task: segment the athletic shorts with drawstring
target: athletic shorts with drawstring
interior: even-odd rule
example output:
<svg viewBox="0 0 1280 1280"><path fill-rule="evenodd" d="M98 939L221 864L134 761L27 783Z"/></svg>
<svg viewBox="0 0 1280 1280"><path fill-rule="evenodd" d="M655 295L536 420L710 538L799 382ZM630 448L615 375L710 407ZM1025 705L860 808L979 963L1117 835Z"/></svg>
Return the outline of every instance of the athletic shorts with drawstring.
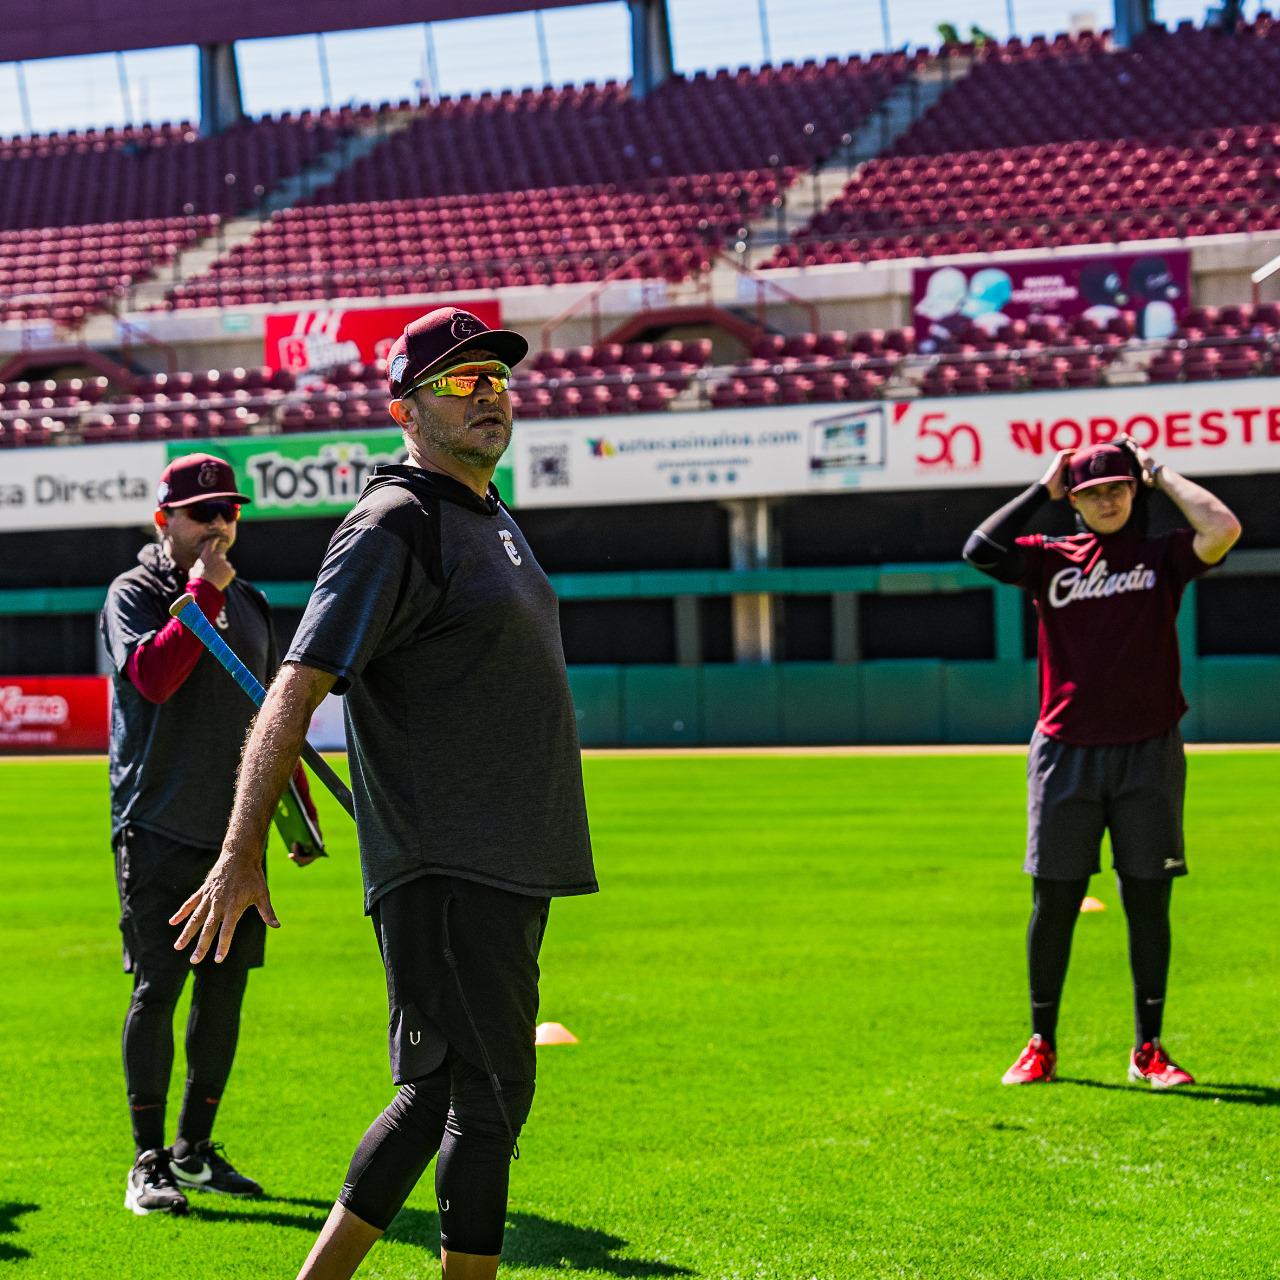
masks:
<svg viewBox="0 0 1280 1280"><path fill-rule="evenodd" d="M370 911L388 982L389 1050L393 1080L398 1086L428 1075L440 1067L450 1047L479 1070L507 1082L532 1082L536 1076L535 1029L538 1010L539 953L548 920L549 898L522 895L456 877L425 875L393 888L376 901Z"/></svg>
<svg viewBox="0 0 1280 1280"><path fill-rule="evenodd" d="M1115 870L1122 876L1145 880L1166 879L1187 874L1183 832L1183 809L1186 775L1185 753L1180 732L1176 727L1165 734L1134 743L1082 747L1061 742L1037 731L1031 741L1027 764L1028 796L1028 838L1024 871L1039 878L1064 881L1084 879L1101 870L1100 851L1104 831L1109 832Z"/></svg>

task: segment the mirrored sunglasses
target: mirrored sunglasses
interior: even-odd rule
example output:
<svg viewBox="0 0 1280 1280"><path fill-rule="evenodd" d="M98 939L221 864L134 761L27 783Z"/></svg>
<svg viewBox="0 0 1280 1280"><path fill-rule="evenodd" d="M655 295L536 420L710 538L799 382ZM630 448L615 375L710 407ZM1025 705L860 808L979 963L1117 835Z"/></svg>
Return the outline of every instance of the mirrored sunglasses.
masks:
<svg viewBox="0 0 1280 1280"><path fill-rule="evenodd" d="M507 390L511 379L511 369L499 360L481 362L470 362L453 366L409 388L401 398L405 398L422 388L430 389L436 397L452 396L465 397L473 393L480 377L486 378L495 394L500 394Z"/></svg>

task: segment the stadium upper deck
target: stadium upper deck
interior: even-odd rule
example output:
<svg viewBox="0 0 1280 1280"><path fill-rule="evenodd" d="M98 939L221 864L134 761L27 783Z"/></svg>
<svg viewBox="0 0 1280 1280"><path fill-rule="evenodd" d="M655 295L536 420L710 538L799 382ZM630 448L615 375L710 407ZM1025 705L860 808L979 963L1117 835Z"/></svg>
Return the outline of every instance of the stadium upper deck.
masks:
<svg viewBox="0 0 1280 1280"><path fill-rule="evenodd" d="M50 317L70 331L95 309L116 308L138 283L174 263L174 282L162 304L172 310L481 289L581 284L610 276L679 280L705 271L716 252L809 186L805 175L842 165L853 132L916 76L937 74L938 58L919 54L725 71L675 80L641 102L618 83L263 119L207 141L182 124L0 141L0 303L0 320ZM954 50L963 74L769 262L779 267L1280 228L1280 27L1265 14L1232 37L1190 28L1146 35L1135 50L1111 52L1105 34ZM666 360L612 343L528 371L524 414L568 416L688 406L1099 385L1132 335L1120 320L1098 329L961 334L922 360L905 332L810 333L785 350L771 337L712 368L709 352ZM376 377L353 377L284 410L265 402L278 387L238 386L234 405L184 387L179 407L164 388L113 386L101 411L92 398L16 391L4 396L5 442L55 440L65 425L111 440L146 435L354 421L379 393ZM1275 325L1265 309L1229 333L1192 326L1141 363L1134 376L1201 378L1273 372ZM220 251L223 224L289 181L305 196L275 213L244 243ZM189 248L204 248L199 270L186 280L177 272Z"/></svg>
<svg viewBox="0 0 1280 1280"><path fill-rule="evenodd" d="M0 142L0 271L0 320L46 316L72 327L93 310L119 306L134 287L195 243L217 248L220 223L270 198L289 177L309 175L311 195L275 212L254 236L177 281L162 305L178 308L580 282L612 275L678 280L705 270L713 254L788 199L788 187L841 152L867 118L912 76L938 66L932 55L896 55L680 77L641 101L617 84L516 93L246 123L214 139L201 139L183 125ZM960 62L973 67L772 257L776 267L1271 229L1280 226L1280 27L1265 14L1232 37L1190 28L1148 34L1131 50L1111 51L1104 36L1061 37L959 50ZM344 166L338 144L358 133L367 141Z"/></svg>

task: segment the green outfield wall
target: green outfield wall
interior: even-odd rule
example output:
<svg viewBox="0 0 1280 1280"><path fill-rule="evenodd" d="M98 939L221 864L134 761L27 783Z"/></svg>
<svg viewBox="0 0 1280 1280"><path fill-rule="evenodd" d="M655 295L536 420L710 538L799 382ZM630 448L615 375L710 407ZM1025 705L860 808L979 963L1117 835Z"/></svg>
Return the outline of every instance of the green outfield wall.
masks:
<svg viewBox="0 0 1280 1280"><path fill-rule="evenodd" d="M1021 593L998 587L962 563L950 563L812 568L774 568L744 571L690 570L555 574L551 578L563 602L669 600L770 595L785 596L935 595L980 590L992 592L993 644L990 660L887 659L859 660L855 651L844 661L762 663L689 661L668 664L572 665L570 674L583 745L648 747L731 745L1015 743L1028 739L1037 713L1035 665L1025 654ZM1191 709L1182 725L1190 741L1280 741L1280 654L1225 655L1200 653L1196 625L1198 583L1188 587L1179 617L1184 686ZM0 618L80 617L86 625L102 604L106 587L0 590ZM1280 551L1235 552L1214 576L1249 579L1277 573ZM311 582L259 582L275 607L298 610L306 603Z"/></svg>

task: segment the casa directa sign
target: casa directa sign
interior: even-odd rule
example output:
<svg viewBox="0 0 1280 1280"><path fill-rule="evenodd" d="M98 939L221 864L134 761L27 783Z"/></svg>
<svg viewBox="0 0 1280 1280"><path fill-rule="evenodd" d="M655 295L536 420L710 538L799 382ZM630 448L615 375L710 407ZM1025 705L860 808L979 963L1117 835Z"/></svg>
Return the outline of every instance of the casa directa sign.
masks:
<svg viewBox="0 0 1280 1280"><path fill-rule="evenodd" d="M155 488L166 459L162 444L117 444L108 446L50 447L0 451L0 531L116 526L150 522L155 506Z"/></svg>

